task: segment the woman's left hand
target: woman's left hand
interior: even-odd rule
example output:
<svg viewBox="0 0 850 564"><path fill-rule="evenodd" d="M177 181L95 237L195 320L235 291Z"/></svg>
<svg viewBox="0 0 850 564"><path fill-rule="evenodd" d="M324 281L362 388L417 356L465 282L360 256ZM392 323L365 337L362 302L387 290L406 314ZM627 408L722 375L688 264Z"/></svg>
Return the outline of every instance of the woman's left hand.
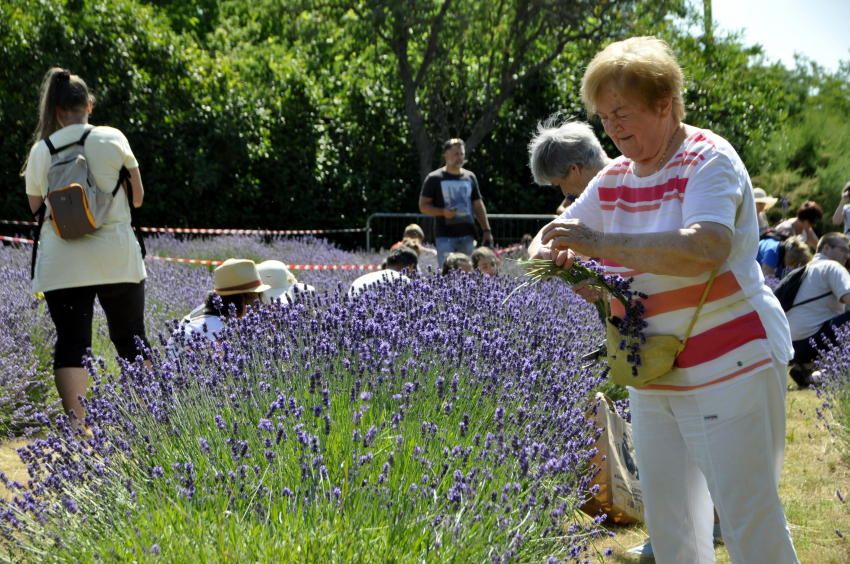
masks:
<svg viewBox="0 0 850 564"><path fill-rule="evenodd" d="M588 279L577 283L572 286L573 291L587 302L593 304L604 297L604 292L596 287L592 286L594 279Z"/></svg>
<svg viewBox="0 0 850 564"><path fill-rule="evenodd" d="M599 251L602 235L603 234L590 228L579 219L556 219L542 229L542 243L557 251L564 251L568 249L589 257L600 257Z"/></svg>

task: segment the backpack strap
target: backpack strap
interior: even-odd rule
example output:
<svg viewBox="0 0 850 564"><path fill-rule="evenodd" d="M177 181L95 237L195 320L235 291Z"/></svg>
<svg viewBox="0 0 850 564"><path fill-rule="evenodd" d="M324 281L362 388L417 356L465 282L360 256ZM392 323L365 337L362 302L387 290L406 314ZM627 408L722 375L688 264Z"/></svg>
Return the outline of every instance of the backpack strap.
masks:
<svg viewBox="0 0 850 564"><path fill-rule="evenodd" d="M140 247L142 258L146 258L146 249L144 241L144 236L143 232L139 226L137 209L134 204L133 199L133 190L131 176L127 168L123 166L119 172L119 179L115 189L112 193L113 198L123 184L126 188L126 193L130 209L131 219L131 227L134 231L137 240Z"/></svg>
<svg viewBox="0 0 850 564"><path fill-rule="evenodd" d="M792 303L792 304L785 313L786 313L795 307L809 303L823 298L828 296L832 294L832 291L830 291L820 295L803 301L798 303ZM800 284L797 289L797 293L802 287L802 285L809 271L808 269L810 265L808 264L802 267L804 269L801 278Z"/></svg>
<svg viewBox="0 0 850 564"><path fill-rule="evenodd" d="M832 294L832 292L830 291L819 296L794 304L790 307L788 311L794 307L795 307L809 303L823 298L828 296Z"/></svg>
<svg viewBox="0 0 850 564"><path fill-rule="evenodd" d="M31 279L34 279L34 274L35 270L40 233L44 222L46 210L46 203L43 201L39 207L33 215L33 216L38 218L38 225L33 236L33 247L31 263Z"/></svg>
<svg viewBox="0 0 850 564"><path fill-rule="evenodd" d="M53 156L75 145L84 146L86 139L91 132L95 128L93 127L87 129L78 141L56 148L48 138L44 139L44 141L49 151L51 156Z"/></svg>

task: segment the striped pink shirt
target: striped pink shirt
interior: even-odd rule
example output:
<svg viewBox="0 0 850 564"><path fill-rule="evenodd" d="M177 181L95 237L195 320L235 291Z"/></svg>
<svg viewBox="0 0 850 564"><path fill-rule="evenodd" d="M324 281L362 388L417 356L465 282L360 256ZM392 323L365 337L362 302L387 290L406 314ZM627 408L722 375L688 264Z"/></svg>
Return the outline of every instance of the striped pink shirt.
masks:
<svg viewBox="0 0 850 564"><path fill-rule="evenodd" d="M680 393L715 385L764 370L775 358L786 363L792 353L788 324L778 302L767 287L755 259L758 242L758 226L751 181L743 163L727 141L707 130L698 130L687 138L664 169L647 177L637 177L628 158L620 157L598 174L578 200L561 217L580 219L593 229L613 233L653 233L677 230L697 223L712 222L724 225L733 232L732 252L718 273L685 349L678 357L674 370L647 386L637 389L662 393ZM674 335L683 340L710 277L710 271L692 278L639 272L603 259L607 272L634 278L633 289L646 294L646 335ZM623 315L622 305L612 302L613 314ZM736 212L740 204L741 211L736 223Z"/></svg>

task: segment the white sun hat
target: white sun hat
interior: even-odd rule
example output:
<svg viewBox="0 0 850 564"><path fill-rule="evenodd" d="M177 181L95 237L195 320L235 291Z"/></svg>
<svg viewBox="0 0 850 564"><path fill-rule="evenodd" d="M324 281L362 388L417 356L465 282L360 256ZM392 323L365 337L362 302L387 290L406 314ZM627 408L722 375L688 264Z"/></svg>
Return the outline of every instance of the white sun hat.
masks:
<svg viewBox="0 0 850 564"><path fill-rule="evenodd" d="M754 188L753 191L754 198L756 203L761 203L765 204L765 210L771 209L778 201L778 198L774 197L767 196L765 190L758 188Z"/></svg>
<svg viewBox="0 0 850 564"><path fill-rule="evenodd" d="M239 259L229 258L214 270L215 284L215 290L218 295L223 296L252 292L261 293L271 288L271 286L264 284L256 265L253 261L246 259Z"/></svg>
<svg viewBox="0 0 850 564"><path fill-rule="evenodd" d="M297 283L296 279L283 262L275 260L268 260L256 266L261 278L268 288L262 295L268 300L275 298L279 298L290 290L293 284Z"/></svg>

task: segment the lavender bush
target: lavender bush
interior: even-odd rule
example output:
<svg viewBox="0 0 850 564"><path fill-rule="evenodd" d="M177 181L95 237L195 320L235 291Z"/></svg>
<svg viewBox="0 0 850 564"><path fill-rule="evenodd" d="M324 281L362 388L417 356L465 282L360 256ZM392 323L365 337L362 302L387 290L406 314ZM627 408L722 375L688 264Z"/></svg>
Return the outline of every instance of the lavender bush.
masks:
<svg viewBox="0 0 850 564"><path fill-rule="evenodd" d="M850 465L850 354L850 324L846 324L836 329L836 341L828 343L822 347L817 363L817 369L821 371L821 386L817 389L818 397L824 400L821 409L816 409L817 417L826 429L837 438L842 450L844 460Z"/></svg>
<svg viewBox="0 0 850 564"><path fill-rule="evenodd" d="M29 435L39 430L36 414L43 413L49 416L56 416L60 410L53 384L52 364L49 358L50 350L46 344L55 338L55 331L51 322L44 313L44 303L26 291L29 286L29 273L26 248L0 247L0 433L8 436Z"/></svg>
<svg viewBox="0 0 850 564"><path fill-rule="evenodd" d="M0 516L9 557L19 561L216 561L224 555L236 561L581 561L588 557L588 540L600 534L596 521L579 517L575 509L588 494L589 460L598 431L587 423L585 401L603 382L594 368L582 369L577 359L602 339L602 328L594 311L562 284L545 283L502 300L519 284L513 277L437 276L426 274L409 284L383 288L352 301L344 296L346 272L322 273L324 293L293 305L273 304L231 323L215 344L201 338L180 342L172 354L163 345L177 318L199 302L212 284L208 269L149 261L147 326L155 339L152 368L97 358L88 365L95 383L87 403L91 436L71 434L64 417L42 409L35 417L46 433L20 453L31 474L27 484L7 483L18 495ZM318 241L301 242L313 257L340 251ZM28 325L50 327L46 315L33 306ZM259 254L254 260L277 258L293 264L295 244L289 247L290 255ZM374 261L374 256L339 255L328 262ZM95 353L112 358L111 348L99 336ZM197 252L176 247L167 254L198 258ZM13 302L24 299L27 285L20 282ZM25 269L25 259L13 258L16 271ZM221 247L221 258L241 255Z"/></svg>

